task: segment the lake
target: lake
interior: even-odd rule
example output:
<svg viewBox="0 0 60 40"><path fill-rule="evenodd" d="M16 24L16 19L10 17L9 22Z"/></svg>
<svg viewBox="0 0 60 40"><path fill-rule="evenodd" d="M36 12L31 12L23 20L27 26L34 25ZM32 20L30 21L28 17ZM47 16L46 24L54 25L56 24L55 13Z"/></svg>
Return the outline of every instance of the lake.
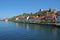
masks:
<svg viewBox="0 0 60 40"><path fill-rule="evenodd" d="M0 21L0 40L60 40L60 28L52 26L47 26L34 24L30 24L20 23L10 22Z"/></svg>

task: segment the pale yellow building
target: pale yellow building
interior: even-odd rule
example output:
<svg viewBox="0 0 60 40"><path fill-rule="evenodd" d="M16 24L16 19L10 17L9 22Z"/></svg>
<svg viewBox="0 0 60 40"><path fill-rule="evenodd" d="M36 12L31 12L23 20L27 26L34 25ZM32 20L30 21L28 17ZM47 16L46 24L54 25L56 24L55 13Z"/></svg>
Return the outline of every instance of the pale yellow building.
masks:
<svg viewBox="0 0 60 40"><path fill-rule="evenodd" d="M10 18L5 18L6 23L9 19Z"/></svg>

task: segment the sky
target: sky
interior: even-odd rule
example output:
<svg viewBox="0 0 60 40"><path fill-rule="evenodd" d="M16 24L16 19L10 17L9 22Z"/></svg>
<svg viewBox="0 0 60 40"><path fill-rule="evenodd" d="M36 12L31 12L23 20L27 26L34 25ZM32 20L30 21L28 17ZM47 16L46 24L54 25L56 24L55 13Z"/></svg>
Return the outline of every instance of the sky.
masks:
<svg viewBox="0 0 60 40"><path fill-rule="evenodd" d="M18 15L22 14L23 13L27 13L36 12L40 9L44 9L45 10L50 8L54 8L58 10L60 10L60 0L0 0L0 18L12 17Z"/></svg>

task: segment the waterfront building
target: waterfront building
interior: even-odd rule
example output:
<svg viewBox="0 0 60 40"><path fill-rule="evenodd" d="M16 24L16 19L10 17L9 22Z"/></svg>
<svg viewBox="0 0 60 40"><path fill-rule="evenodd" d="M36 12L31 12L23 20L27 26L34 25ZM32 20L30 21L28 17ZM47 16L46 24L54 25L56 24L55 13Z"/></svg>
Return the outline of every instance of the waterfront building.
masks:
<svg viewBox="0 0 60 40"><path fill-rule="evenodd" d="M34 20L38 19L38 16L23 16L19 17L16 17L16 20Z"/></svg>
<svg viewBox="0 0 60 40"><path fill-rule="evenodd" d="M19 20L19 16L18 17L17 15L16 20Z"/></svg>
<svg viewBox="0 0 60 40"><path fill-rule="evenodd" d="M60 16L57 16L57 22L60 23Z"/></svg>
<svg viewBox="0 0 60 40"><path fill-rule="evenodd" d="M56 15L54 14L48 14L46 17L47 20L56 20Z"/></svg>
<svg viewBox="0 0 60 40"><path fill-rule="evenodd" d="M58 11L57 14L57 22L60 23L60 11Z"/></svg>
<svg viewBox="0 0 60 40"><path fill-rule="evenodd" d="M7 22L8 22L9 18L7 18L3 19Z"/></svg>
<svg viewBox="0 0 60 40"><path fill-rule="evenodd" d="M29 16L28 15L27 20L29 20Z"/></svg>
<svg viewBox="0 0 60 40"><path fill-rule="evenodd" d="M55 14L48 14L44 16L41 16L41 20L50 20L51 22L55 22L53 21L57 19Z"/></svg>

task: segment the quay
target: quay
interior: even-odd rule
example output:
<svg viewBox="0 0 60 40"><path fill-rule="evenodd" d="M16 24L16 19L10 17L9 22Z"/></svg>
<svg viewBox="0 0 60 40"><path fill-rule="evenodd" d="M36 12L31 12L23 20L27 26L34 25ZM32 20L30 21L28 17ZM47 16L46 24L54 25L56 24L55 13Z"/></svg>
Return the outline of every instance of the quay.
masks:
<svg viewBox="0 0 60 40"><path fill-rule="evenodd" d="M59 27L60 25L60 23L39 23L40 25L44 25L55 26Z"/></svg>
<svg viewBox="0 0 60 40"><path fill-rule="evenodd" d="M60 23L56 23L55 25L59 27L60 25Z"/></svg>
<svg viewBox="0 0 60 40"><path fill-rule="evenodd" d="M38 23L30 22L32 23L28 22L23 22L15 21L13 22L20 23L32 24L44 25L51 26L60 26L60 23Z"/></svg>

